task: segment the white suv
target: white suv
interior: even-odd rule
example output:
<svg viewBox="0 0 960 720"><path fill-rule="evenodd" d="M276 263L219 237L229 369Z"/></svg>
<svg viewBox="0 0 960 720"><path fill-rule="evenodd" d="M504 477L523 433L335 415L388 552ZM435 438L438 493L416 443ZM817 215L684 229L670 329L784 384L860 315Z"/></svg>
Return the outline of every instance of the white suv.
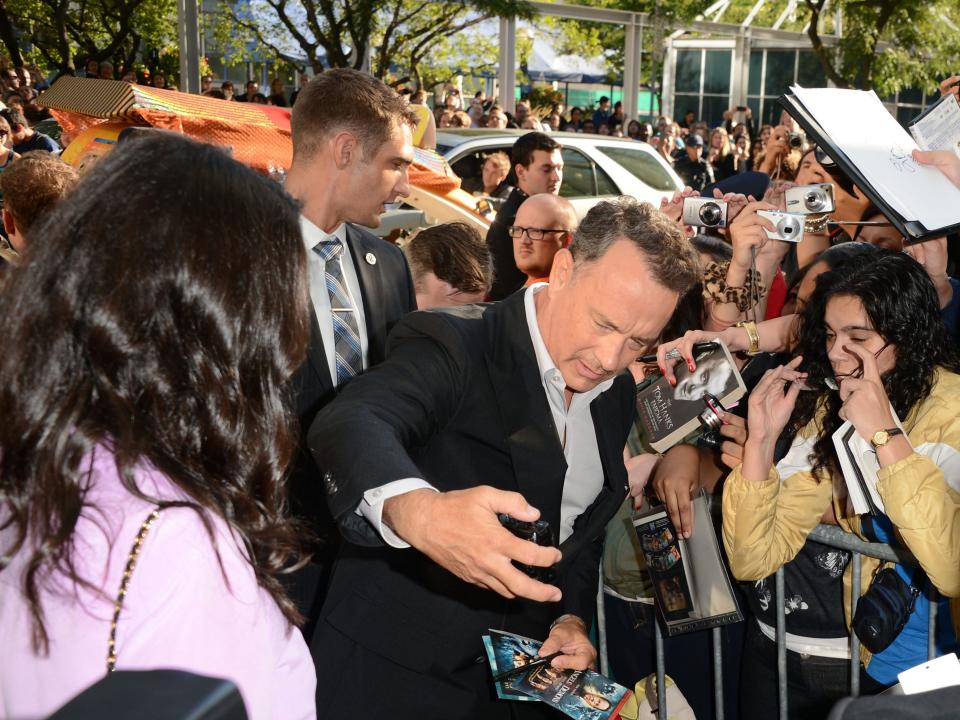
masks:
<svg viewBox="0 0 960 720"><path fill-rule="evenodd" d="M658 207L662 197L672 196L675 191L683 188L683 183L670 166L646 143L624 138L566 132L550 133L563 147L564 173L559 194L573 201L581 218L601 197L628 195ZM503 151L509 156L512 146L518 137L531 131L521 130L447 129L437 131L437 152L444 156L461 179L463 189L472 193L482 188L481 170L484 158L492 152Z"/></svg>

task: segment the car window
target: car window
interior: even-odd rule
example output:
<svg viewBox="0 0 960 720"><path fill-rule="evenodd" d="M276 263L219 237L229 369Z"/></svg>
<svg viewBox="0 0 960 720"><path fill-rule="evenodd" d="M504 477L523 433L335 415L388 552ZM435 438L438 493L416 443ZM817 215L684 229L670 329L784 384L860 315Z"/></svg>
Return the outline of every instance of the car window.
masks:
<svg viewBox="0 0 960 720"><path fill-rule="evenodd" d="M599 195L618 195L619 191L609 176L582 152L569 148L563 148L562 153L564 164L564 173L560 191L560 195L564 197L595 197Z"/></svg>
<svg viewBox="0 0 960 720"><path fill-rule="evenodd" d="M452 170L462 179L461 188L468 192L480 192L483 188L482 167L486 157L498 151L506 153L509 157L513 145L507 145L502 147L487 147L469 152L456 160L451 164Z"/></svg>
<svg viewBox="0 0 960 720"><path fill-rule="evenodd" d="M634 148L627 146L596 146L597 150L622 166L629 172L647 185L656 190L665 191L674 191L676 187L675 182L659 161L651 153L639 148Z"/></svg>

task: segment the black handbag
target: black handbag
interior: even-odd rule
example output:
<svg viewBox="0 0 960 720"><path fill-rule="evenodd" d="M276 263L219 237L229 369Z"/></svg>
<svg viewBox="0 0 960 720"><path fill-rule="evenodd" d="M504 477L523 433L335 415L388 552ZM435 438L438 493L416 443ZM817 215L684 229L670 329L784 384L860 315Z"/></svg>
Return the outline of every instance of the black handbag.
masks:
<svg viewBox="0 0 960 720"><path fill-rule="evenodd" d="M876 573L869 589L858 602L853 620L853 629L863 646L873 654L880 653L892 643L903 629L913 611L920 591L901 577L893 567L884 567Z"/></svg>

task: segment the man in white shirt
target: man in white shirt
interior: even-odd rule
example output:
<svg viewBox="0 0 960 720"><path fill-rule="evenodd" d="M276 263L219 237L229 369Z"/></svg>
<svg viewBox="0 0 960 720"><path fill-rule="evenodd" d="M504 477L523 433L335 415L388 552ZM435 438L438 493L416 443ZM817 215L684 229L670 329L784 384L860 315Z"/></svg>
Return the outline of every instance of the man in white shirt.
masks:
<svg viewBox="0 0 960 720"><path fill-rule="evenodd" d="M635 410L634 382L623 369L657 341L679 298L699 277L696 255L674 225L649 205L625 198L596 205L581 223L570 248L557 251L548 284L538 284L499 303L408 315L393 332L385 362L347 387L340 398L319 414L307 438L315 456L331 475L327 501L345 537L312 647L319 674L319 717L494 718L538 713L533 703L509 704L494 701L479 636L493 627L544 640L543 653L562 651L554 666L584 669L597 657L586 631L596 596L603 529L623 500L627 481L622 452ZM511 535L497 520L501 512L522 521L548 520L560 547L540 547ZM553 580L541 583L512 564L553 567Z"/></svg>

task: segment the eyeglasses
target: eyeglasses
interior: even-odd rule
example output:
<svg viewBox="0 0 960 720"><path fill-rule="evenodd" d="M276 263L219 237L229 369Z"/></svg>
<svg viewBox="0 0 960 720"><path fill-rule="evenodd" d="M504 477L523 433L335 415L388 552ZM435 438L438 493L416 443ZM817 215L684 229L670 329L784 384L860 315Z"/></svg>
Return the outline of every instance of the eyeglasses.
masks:
<svg viewBox="0 0 960 720"><path fill-rule="evenodd" d="M563 229L529 228L517 226L510 226L507 230L511 238L520 239L525 231L530 240L535 241L540 241L544 239L547 234L565 233L570 231Z"/></svg>

